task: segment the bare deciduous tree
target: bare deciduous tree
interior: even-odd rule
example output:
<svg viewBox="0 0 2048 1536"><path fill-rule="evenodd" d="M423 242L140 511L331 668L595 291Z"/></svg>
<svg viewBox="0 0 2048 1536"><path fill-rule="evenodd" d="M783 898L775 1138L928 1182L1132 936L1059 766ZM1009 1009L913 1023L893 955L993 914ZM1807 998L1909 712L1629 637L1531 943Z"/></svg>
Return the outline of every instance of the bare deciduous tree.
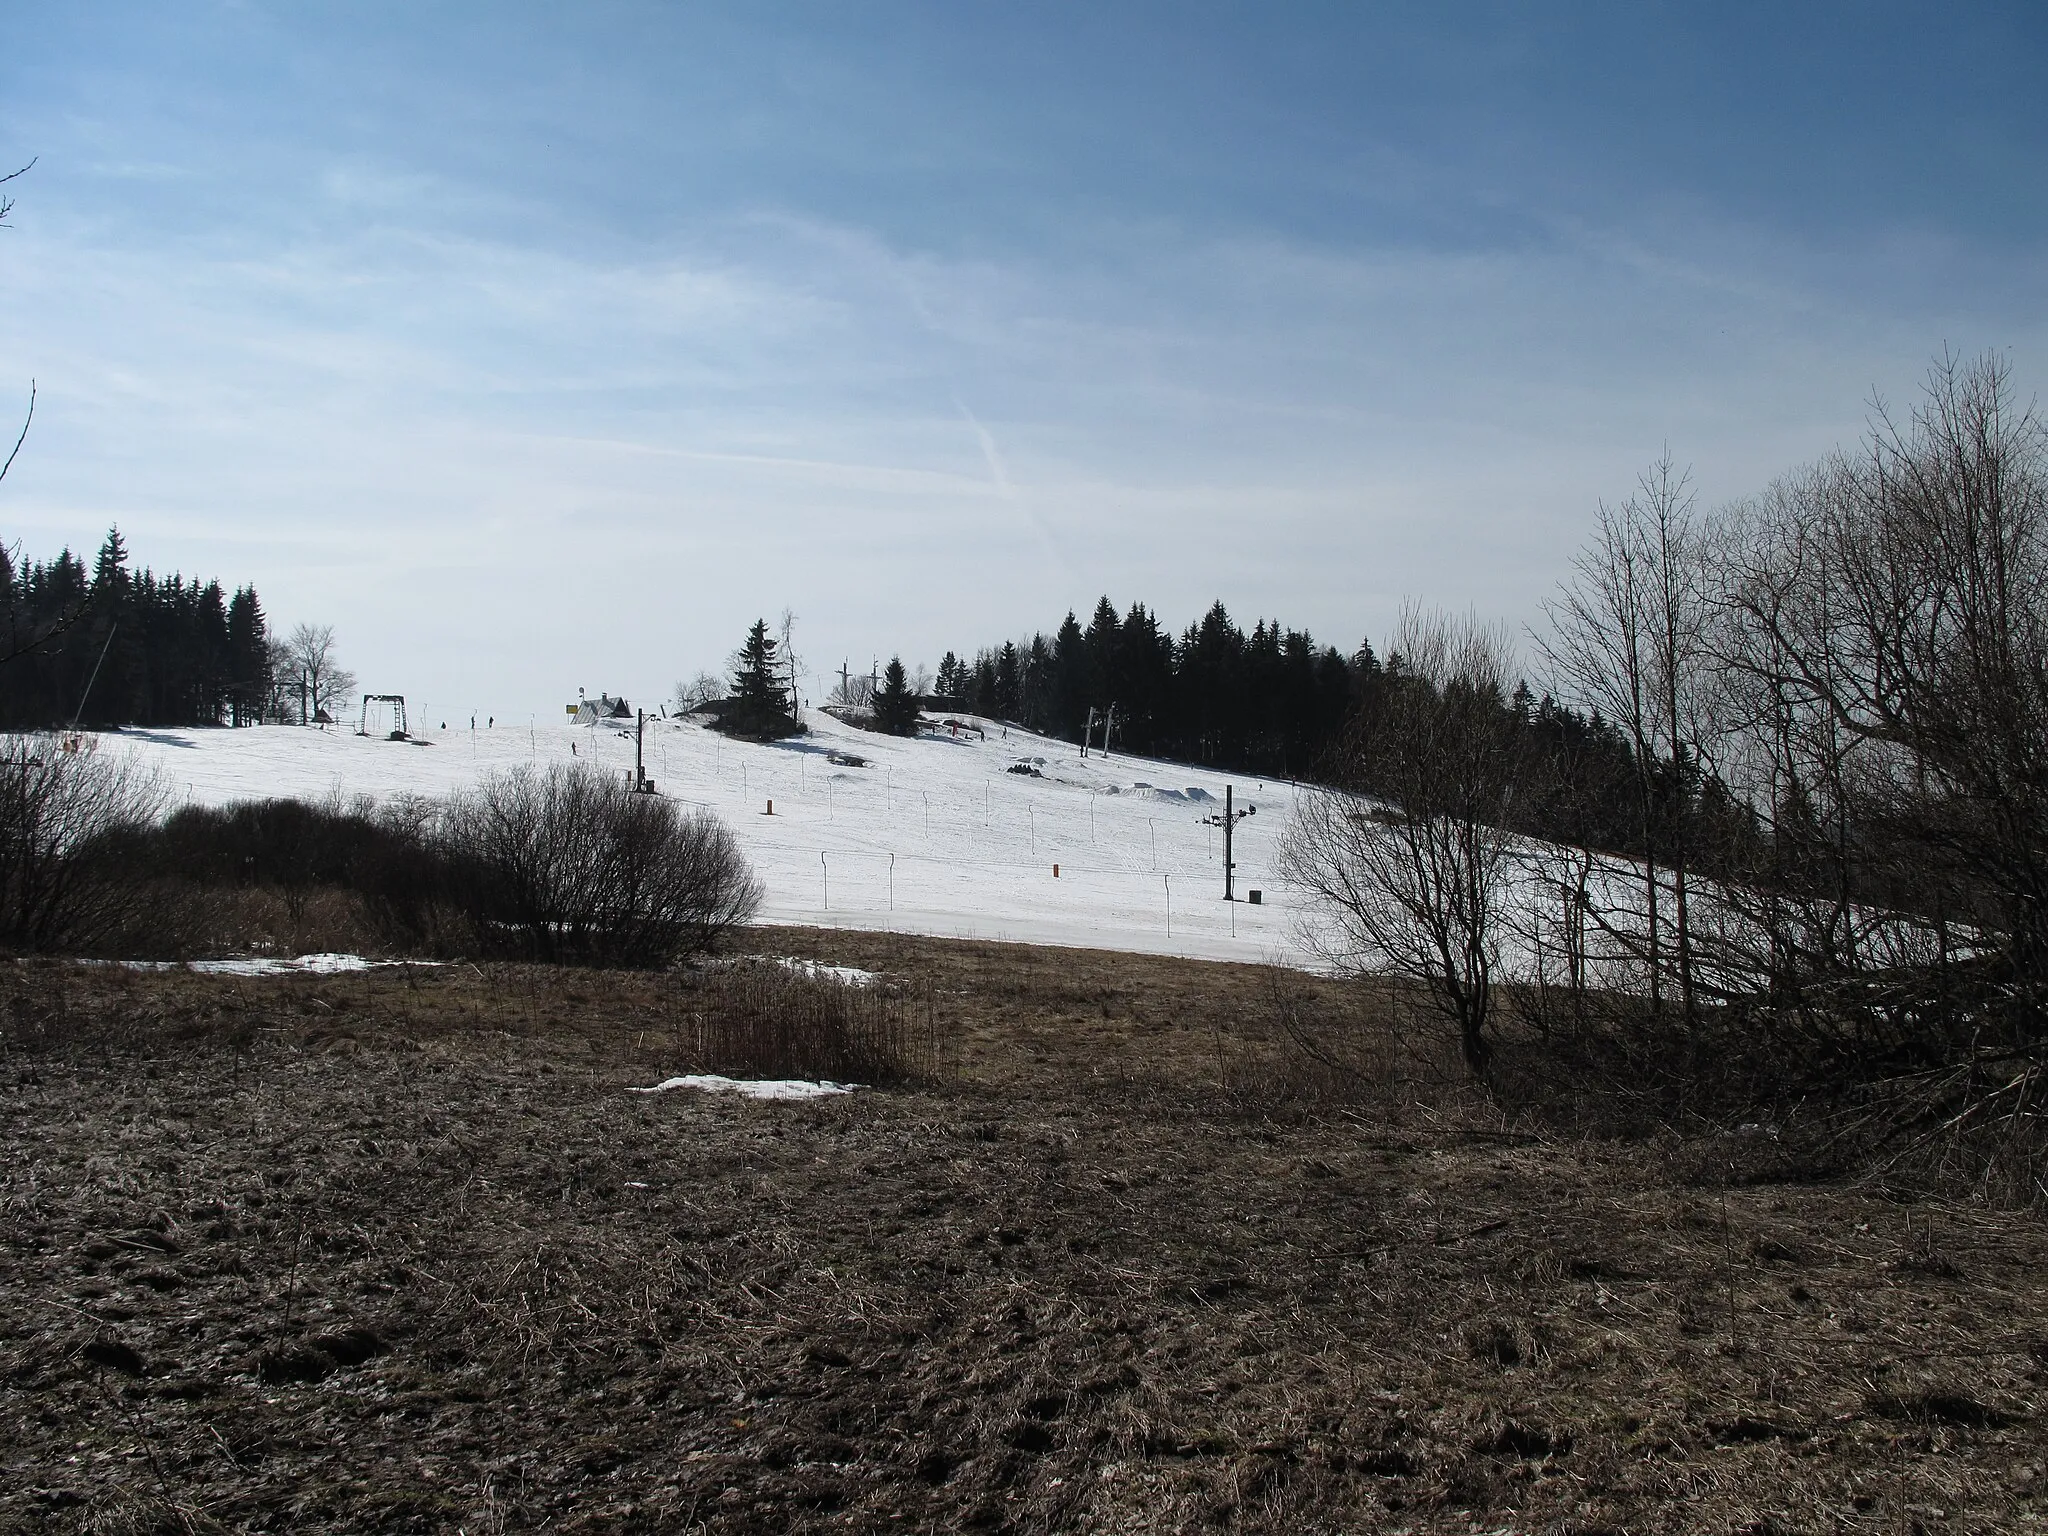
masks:
<svg viewBox="0 0 2048 1536"><path fill-rule="evenodd" d="M302 623L295 626L285 643L285 667L299 702L301 725L332 716L337 708L344 707L354 693L357 679L354 674L338 665L333 626Z"/></svg>
<svg viewBox="0 0 2048 1536"><path fill-rule="evenodd" d="M1783 482L1748 510L1739 568L1727 591L1731 622L1725 665L1748 700L1755 758L1769 767L1780 792L1768 809L1779 841L1840 870L1837 903L1846 908L1853 893L1999 936L2017 979L2048 987L2048 422L2013 398L2009 366L1994 355L1968 363L1947 356L1931 371L1920 405L1902 422L1880 406L1864 450ZM1864 958L1851 951L1812 958L1856 971Z"/></svg>
<svg viewBox="0 0 2048 1536"><path fill-rule="evenodd" d="M803 700L799 684L801 667L793 645L793 636L797 615L790 608L784 608L780 616L779 629L781 649L781 661L785 678L791 716L800 724L803 718Z"/></svg>
<svg viewBox="0 0 2048 1536"><path fill-rule="evenodd" d="M1476 1076L1487 1073L1493 1050L1489 1034L1501 939L1499 904L1511 846L1507 824L1518 778L1518 744L1504 700L1510 675L1510 646L1502 630L1411 608L1404 613L1392 648L1401 665L1356 716L1334 766L1334 788L1304 792L1281 854L1285 875L1308 891L1330 925L1312 924L1304 936L1331 962L1352 974L1389 973L1419 981L1439 1014L1453 1027L1466 1065Z"/></svg>
<svg viewBox="0 0 2048 1536"><path fill-rule="evenodd" d="M4 462L0 462L0 480L3 480L12 467L24 442L32 421L36 402L36 384L31 379L29 397L22 427Z"/></svg>
<svg viewBox="0 0 2048 1536"><path fill-rule="evenodd" d="M728 683L723 677L701 670L691 681L676 683L674 699L678 712L686 714L704 704L728 696Z"/></svg>
<svg viewBox="0 0 2048 1536"><path fill-rule="evenodd" d="M1678 469L1668 451L1640 477L1637 493L1618 507L1600 506L1594 543L1575 562L1575 579L1549 607L1550 629L1537 642L1565 695L1601 713L1627 734L1636 770L1646 916L1640 935L1652 1006L1661 1006L1666 965L1662 939L1667 921L1672 933L1673 965L1688 1026L1697 1020L1690 891L1692 852L1686 811L1711 753L1707 680L1708 631L1714 611L1713 561L1708 526L1698 515L1689 475ZM1672 912L1667 920L1662 909L1666 869L1670 876Z"/></svg>
<svg viewBox="0 0 2048 1536"><path fill-rule="evenodd" d="M268 678L268 689L263 705L263 717L273 722L283 723L294 718L300 702L297 678L293 669L291 651L286 641L273 635L266 640L266 674Z"/></svg>
<svg viewBox="0 0 2048 1536"><path fill-rule="evenodd" d="M835 704L851 709L865 709L871 706L875 692L875 678L871 675L855 675L849 673L841 682L834 685L831 697Z"/></svg>

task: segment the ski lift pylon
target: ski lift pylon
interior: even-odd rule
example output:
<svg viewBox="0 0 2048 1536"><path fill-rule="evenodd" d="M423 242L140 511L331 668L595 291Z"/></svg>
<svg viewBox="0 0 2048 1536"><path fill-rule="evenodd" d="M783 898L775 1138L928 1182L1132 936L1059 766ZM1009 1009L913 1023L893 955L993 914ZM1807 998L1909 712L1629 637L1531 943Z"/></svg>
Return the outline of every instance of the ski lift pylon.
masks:
<svg viewBox="0 0 2048 1536"><path fill-rule="evenodd" d="M388 695L364 694L361 700L358 736L371 736L370 724L371 706L376 705L390 705L391 727L384 738L393 741L409 740L404 695ZM381 726L383 710L379 713Z"/></svg>

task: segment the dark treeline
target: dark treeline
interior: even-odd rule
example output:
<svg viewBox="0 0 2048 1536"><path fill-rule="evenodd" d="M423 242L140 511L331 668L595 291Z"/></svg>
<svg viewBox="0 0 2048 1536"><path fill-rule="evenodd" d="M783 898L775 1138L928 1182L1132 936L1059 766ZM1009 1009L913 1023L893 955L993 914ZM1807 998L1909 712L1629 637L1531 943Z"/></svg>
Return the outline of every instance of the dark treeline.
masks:
<svg viewBox="0 0 2048 1536"><path fill-rule="evenodd" d="M1523 680L1511 691L1458 678L1447 686L1472 692L1468 699L1445 701L1442 685L1395 647L1385 663L1361 676L1346 734L1316 765L1315 781L1398 800L1406 786L1355 752L1355 734L1373 721L1412 717L1448 707L1488 715L1485 731L1503 763L1513 765L1515 800L1497 819L1518 834L1597 853L1652 859L1669 847L1690 847L1700 872L1729 875L1742 871L1769 830L1683 742L1673 755L1649 741L1634 742L1629 732L1596 709L1574 709L1545 692L1539 699Z"/></svg>
<svg viewBox="0 0 2048 1536"><path fill-rule="evenodd" d="M1261 620L1246 634L1219 601L1175 638L1141 602L1121 618L1105 595L1085 630L1071 612L1055 634L980 651L971 663L948 652L935 679L936 695L963 708L1076 742L1084 737L1132 752L1272 777L1343 782L1368 792L1389 793L1393 786L1359 782L1352 763L1334 760L1350 720L1377 712L1389 692L1431 687L1395 649L1382 660L1368 641L1348 656L1301 631ZM1596 710L1576 710L1523 684L1485 699L1521 762L1546 769L1532 775L1515 821L1530 834L1611 853L1641 856L1684 834L1703 847L1727 847L1754 824L1713 776L1645 741L1640 746Z"/></svg>
<svg viewBox="0 0 2048 1536"><path fill-rule="evenodd" d="M1378 666L1368 646L1351 658L1301 632L1260 620L1247 635L1219 602L1176 638L1142 602L1121 618L1105 595L1085 629L1071 612L1055 634L982 651L969 663L948 653L939 670L938 695L981 713L1079 743L1093 721L1097 742L1110 721L1110 744L1128 751L1281 777L1306 775L1335 738L1351 706L1357 678Z"/></svg>
<svg viewBox="0 0 2048 1536"><path fill-rule="evenodd" d="M267 620L253 586L226 591L220 583L131 570L125 543L116 529L109 533L90 567L67 549L50 561L17 561L0 547L0 726L15 729L69 724L171 726L242 724L258 719L271 690L272 652Z"/></svg>

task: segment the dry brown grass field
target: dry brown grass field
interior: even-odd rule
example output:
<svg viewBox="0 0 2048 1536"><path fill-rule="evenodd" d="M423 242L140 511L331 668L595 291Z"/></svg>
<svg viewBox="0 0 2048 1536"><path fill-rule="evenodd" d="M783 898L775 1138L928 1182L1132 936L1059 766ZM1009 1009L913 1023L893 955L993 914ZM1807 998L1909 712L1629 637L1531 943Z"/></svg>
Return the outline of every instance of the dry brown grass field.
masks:
<svg viewBox="0 0 2048 1536"><path fill-rule="evenodd" d="M1386 1082L1360 1095L1317 1094L1268 1035L1271 980L1256 968L882 935L761 930L743 947L876 969L928 1045L919 1081L801 1104L625 1090L700 1066L701 1000L678 977L462 964L315 977L237 979L33 961L5 964L0 1104L0 1528L43 1531L1860 1531L2015 1531L2048 1523L2048 1243L2037 1217L1767 1171L1697 1138L1575 1139L1503 1113L1396 1039L1399 1000L1307 984L1385 1035Z"/></svg>

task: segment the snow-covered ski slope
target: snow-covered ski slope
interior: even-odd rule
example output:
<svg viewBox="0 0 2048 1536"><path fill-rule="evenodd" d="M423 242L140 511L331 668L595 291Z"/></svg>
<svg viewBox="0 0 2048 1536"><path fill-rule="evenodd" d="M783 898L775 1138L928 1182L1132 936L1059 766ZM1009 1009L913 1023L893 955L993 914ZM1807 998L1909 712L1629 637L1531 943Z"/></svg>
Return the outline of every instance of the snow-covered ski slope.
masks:
<svg viewBox="0 0 2048 1536"><path fill-rule="evenodd" d="M1274 870L1276 848L1294 810L1292 785L1115 754L1106 756L990 722L961 720L980 729L903 739L873 735L812 711L809 736L767 745L734 742L690 722L648 722L645 767L661 794L714 809L736 831L767 890L761 917L768 922L841 926L1235 960L1304 964L1295 900ZM423 731L413 743L360 737L349 729L129 730L104 739L103 750L132 750L161 773L175 799L214 804L259 797L445 795L499 769L577 759L625 776L635 760L631 730L560 725ZM1236 825L1237 902L1223 902L1222 832L1202 822L1223 809L1226 783L1257 810ZM832 753L866 758L867 767L832 764ZM1042 778L1007 771L1028 761ZM1259 907L1242 899L1251 888L1264 894Z"/></svg>

